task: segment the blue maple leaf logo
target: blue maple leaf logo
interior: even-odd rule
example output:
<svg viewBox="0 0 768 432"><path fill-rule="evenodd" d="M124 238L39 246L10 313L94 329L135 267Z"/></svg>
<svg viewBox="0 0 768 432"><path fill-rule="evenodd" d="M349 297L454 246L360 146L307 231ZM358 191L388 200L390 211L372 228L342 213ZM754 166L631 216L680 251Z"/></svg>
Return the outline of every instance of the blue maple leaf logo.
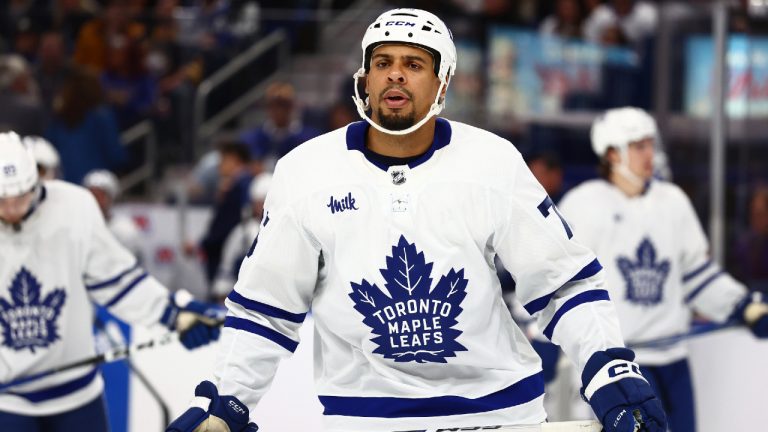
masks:
<svg viewBox="0 0 768 432"><path fill-rule="evenodd" d="M623 257L617 259L618 266L625 280L627 288L627 300L643 305L654 305L661 302L663 287L670 269L669 259L657 262L656 249L647 237L640 244L636 252L636 261Z"/></svg>
<svg viewBox="0 0 768 432"><path fill-rule="evenodd" d="M41 301L41 286L37 279L29 271L22 267L13 279L9 291L11 296L12 304L0 296L0 327L2 327L3 340L2 344L17 351L27 348L34 354L36 347L44 348L60 338L56 322L67 295L63 289L55 289Z"/></svg>
<svg viewBox="0 0 768 432"><path fill-rule="evenodd" d="M351 282L352 291L349 295L355 304L355 309L364 316L363 322L371 328L375 337L370 340L379 346L373 352L398 362L433 362L446 363L446 357L455 357L457 351L468 350L456 340L462 332L454 328L458 316L463 310L460 305L465 297L468 280L464 278L464 269L457 271L453 268L439 280L432 290L432 263L427 263L423 252L418 251L416 246L401 236L397 245L392 247L392 255L386 257L386 268L380 270L385 282L386 293L376 285L364 280L359 284Z"/></svg>

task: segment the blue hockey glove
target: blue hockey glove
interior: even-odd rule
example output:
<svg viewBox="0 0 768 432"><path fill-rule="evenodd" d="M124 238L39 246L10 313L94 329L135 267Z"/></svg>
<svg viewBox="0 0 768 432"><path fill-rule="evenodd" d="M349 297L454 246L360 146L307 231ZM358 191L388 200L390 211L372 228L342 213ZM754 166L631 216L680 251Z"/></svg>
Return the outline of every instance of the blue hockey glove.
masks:
<svg viewBox="0 0 768 432"><path fill-rule="evenodd" d="M171 294L169 304L160 321L170 329L178 331L180 341L184 347L190 350L207 344L218 339L220 332L220 327L226 314L226 308L220 305L204 303L196 300L186 291L181 290Z"/></svg>
<svg viewBox="0 0 768 432"><path fill-rule="evenodd" d="M560 347L550 342L533 339L530 343L541 359L544 379L546 385L555 379L557 370L557 364L559 359Z"/></svg>
<svg viewBox="0 0 768 432"><path fill-rule="evenodd" d="M642 376L638 366L634 361L634 352L625 348L612 348L594 353L588 361L582 374L582 395L591 406L597 417L602 424L605 432L667 432L666 417L660 402L647 381Z"/></svg>
<svg viewBox="0 0 768 432"><path fill-rule="evenodd" d="M211 381L203 381L195 388L195 397L189 409L176 419L167 427L166 432L258 432L258 426L249 420L249 409L234 396L220 396L216 387Z"/></svg>
<svg viewBox="0 0 768 432"><path fill-rule="evenodd" d="M735 313L736 318L745 323L756 337L761 338L768 338L768 303L764 295L758 292L754 292L737 305Z"/></svg>

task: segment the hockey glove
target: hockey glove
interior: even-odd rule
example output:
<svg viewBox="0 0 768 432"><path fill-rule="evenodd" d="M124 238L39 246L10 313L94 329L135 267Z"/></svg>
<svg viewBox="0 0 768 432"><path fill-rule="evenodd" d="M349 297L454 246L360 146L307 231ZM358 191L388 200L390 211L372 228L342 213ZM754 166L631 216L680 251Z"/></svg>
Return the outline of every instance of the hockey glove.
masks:
<svg viewBox="0 0 768 432"><path fill-rule="evenodd" d="M611 348L605 351L598 351L590 357L582 374L582 395L591 406L597 417L602 424L605 432L667 432L667 421L660 400L656 397L649 383L642 377L638 365L633 362L634 352L625 348Z"/></svg>
<svg viewBox="0 0 768 432"><path fill-rule="evenodd" d="M249 421L249 409L234 396L220 396L215 385L209 381L203 381L195 388L195 398L191 404L190 408L168 426L165 432L258 432L258 426Z"/></svg>
<svg viewBox="0 0 768 432"><path fill-rule="evenodd" d="M761 338L768 338L768 304L765 297L762 293L754 292L743 300L736 308L735 314L736 318L745 323L756 337Z"/></svg>
<svg viewBox="0 0 768 432"><path fill-rule="evenodd" d="M171 294L169 304L160 321L170 329L178 331L180 335L180 341L184 347L190 350L207 344L218 339L220 332L220 326L226 314L226 308L218 305L205 303L195 300L189 292L181 290Z"/></svg>

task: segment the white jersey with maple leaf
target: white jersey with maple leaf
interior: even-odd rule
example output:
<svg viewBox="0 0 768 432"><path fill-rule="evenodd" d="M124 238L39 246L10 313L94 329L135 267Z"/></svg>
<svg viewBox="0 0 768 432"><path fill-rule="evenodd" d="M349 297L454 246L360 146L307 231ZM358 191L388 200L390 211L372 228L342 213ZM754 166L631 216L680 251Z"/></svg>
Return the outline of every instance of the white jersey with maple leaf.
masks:
<svg viewBox="0 0 768 432"><path fill-rule="evenodd" d="M84 188L59 181L45 182L41 190L41 201L17 231L4 224L0 224L0 383L6 383L95 355L92 327L94 302L105 306L118 317L132 323L147 325L157 323L161 318L168 304L168 291L138 265L135 257L118 242L110 232L92 195ZM4 390L0 395L0 411L28 415L50 415L65 412L90 402L103 391L103 383L95 367L85 366Z"/></svg>
<svg viewBox="0 0 768 432"><path fill-rule="evenodd" d="M630 198L606 180L591 180L575 188L564 196L559 205L562 213L572 225L577 240L594 250L605 269L607 287L619 313L624 337L628 345L683 333L689 330L692 309L715 321L723 321L729 318L738 302L744 298L746 289L721 269L708 256L708 242L689 199L680 188L671 183L653 180L641 196ZM687 355L684 341L671 345L636 350L637 362L648 365L664 365L680 360Z"/></svg>
<svg viewBox="0 0 768 432"><path fill-rule="evenodd" d="M511 143L488 132L464 124L437 119L434 142L428 152L405 165L388 167L375 161L363 144L368 125L361 121L306 142L278 162L261 230L240 270L239 278L227 301L230 312L225 324L215 373L221 393L234 395L253 408L268 388L279 360L290 355L299 343L297 331L310 307L315 321L315 380L328 431L384 431L499 424L534 424L546 418L542 405L543 385L539 359L505 307L493 261L497 254L516 280L518 296L553 341L561 345L581 369L592 352L622 345L615 312L602 285L601 266L591 251L572 240L570 230Z"/></svg>

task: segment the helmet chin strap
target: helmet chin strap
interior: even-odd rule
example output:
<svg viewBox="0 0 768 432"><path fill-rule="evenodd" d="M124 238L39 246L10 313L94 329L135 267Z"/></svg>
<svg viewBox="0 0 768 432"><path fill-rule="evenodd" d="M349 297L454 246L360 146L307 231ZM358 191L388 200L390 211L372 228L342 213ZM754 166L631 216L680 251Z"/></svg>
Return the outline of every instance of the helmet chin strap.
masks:
<svg viewBox="0 0 768 432"><path fill-rule="evenodd" d="M383 127L372 120L365 112L370 106L368 97L364 102L360 97L358 87L358 79L366 75L364 68L360 68L353 76L354 80L355 96L352 97L357 109L359 115L373 127L381 132L393 135L406 135L415 131L425 124L432 116L436 116L441 112L444 107L444 102L439 102L440 96L443 89L446 85L445 79L441 78L441 82L434 101L425 117L417 123L406 129L402 130L391 130Z"/></svg>
<svg viewBox="0 0 768 432"><path fill-rule="evenodd" d="M642 178L631 171L629 167L628 156L626 148L620 152L621 157L621 161L617 164L612 164L618 174L622 176L634 186L642 188L645 184L645 182Z"/></svg>

